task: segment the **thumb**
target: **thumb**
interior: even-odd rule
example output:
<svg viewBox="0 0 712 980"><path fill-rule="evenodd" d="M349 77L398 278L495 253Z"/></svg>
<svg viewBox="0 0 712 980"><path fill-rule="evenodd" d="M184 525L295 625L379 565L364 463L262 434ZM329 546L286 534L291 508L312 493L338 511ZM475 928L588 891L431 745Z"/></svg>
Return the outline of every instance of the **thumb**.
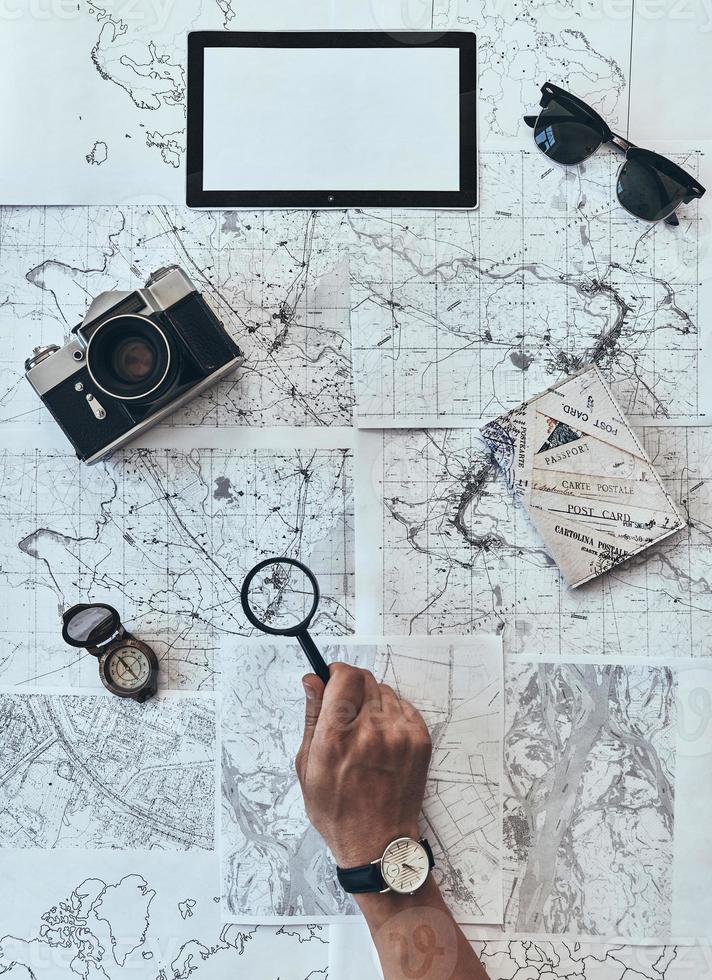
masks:
<svg viewBox="0 0 712 980"><path fill-rule="evenodd" d="M306 761L314 734L321 709L325 686L319 677L315 674L307 674L302 678L305 694L305 710L304 731L300 754L303 764Z"/></svg>

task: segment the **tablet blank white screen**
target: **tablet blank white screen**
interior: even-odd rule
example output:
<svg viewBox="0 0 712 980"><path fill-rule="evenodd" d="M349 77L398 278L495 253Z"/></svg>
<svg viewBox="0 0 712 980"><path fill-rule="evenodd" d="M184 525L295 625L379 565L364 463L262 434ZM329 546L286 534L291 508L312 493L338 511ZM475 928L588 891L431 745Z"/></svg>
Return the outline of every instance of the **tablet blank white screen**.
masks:
<svg viewBox="0 0 712 980"><path fill-rule="evenodd" d="M206 48L204 55L204 155L203 186L205 190L459 190L459 50L450 48Z"/></svg>

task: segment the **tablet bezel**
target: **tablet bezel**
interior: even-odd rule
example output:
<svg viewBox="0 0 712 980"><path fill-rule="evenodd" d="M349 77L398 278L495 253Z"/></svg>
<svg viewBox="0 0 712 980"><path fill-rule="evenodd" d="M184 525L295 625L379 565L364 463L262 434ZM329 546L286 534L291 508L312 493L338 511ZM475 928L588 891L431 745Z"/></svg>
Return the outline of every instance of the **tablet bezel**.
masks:
<svg viewBox="0 0 712 980"><path fill-rule="evenodd" d="M478 205L477 160L477 83L476 38L475 33L454 31L440 32L429 31L407 32L352 31L244 32L199 31L188 34L187 135L186 203L191 208L338 208L439 208L472 209ZM459 48L460 108L460 188L454 191L299 190L204 190L203 185L204 93L204 53L207 48L237 47L304 48L342 47L403 48L414 47Z"/></svg>

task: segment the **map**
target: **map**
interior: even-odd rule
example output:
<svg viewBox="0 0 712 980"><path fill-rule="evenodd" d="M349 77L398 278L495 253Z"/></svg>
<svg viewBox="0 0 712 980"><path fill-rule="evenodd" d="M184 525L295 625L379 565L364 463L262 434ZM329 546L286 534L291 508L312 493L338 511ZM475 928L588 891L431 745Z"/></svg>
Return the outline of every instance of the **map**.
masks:
<svg viewBox="0 0 712 980"><path fill-rule="evenodd" d="M523 509L514 502L491 456L474 430L411 431L361 434L360 469L369 475L366 490L377 501L363 499L364 520L373 520L368 532L379 544L378 560L371 548L362 560L374 606L370 629L387 634L462 633L483 629L503 629L507 653L555 656L589 655L595 657L695 657L712 653L710 641L712 618L709 503L712 486L712 432L704 427L640 429L641 440L667 491L689 521L688 528L588 585L569 591Z"/></svg>
<svg viewBox="0 0 712 980"><path fill-rule="evenodd" d="M120 3L82 0L70 11L56 18L6 17L1 63L13 64L17 90L24 94L17 107L8 101L7 116L18 124L0 168L6 202L71 204L158 200L175 204L184 201L186 93L186 36L190 30L329 29L393 30L448 29L476 31L478 40L479 106L479 137L517 134L523 110L535 111L540 87L547 79L567 86L599 107L612 125L625 123L632 25L628 4L599 5L592 0L538 0L525 6L510 0L482 3L471 0L431 0L421 3L372 2L356 0L339 8L322 0L308 0L296 7L271 0L190 0L179 5L153 0ZM76 98L56 105L54 115L32 111L43 99L39 79L29 68L41 60ZM58 167L41 169L35 150L43 133L62 164ZM28 53L27 66L15 66L9 55L18 48Z"/></svg>
<svg viewBox="0 0 712 980"><path fill-rule="evenodd" d="M82 651L65 646L61 639L61 612L77 602L105 601L117 608L127 629L156 648L161 664L161 685L171 687L212 687L217 643L221 635L244 636L253 632L240 607L239 591L245 575L263 556L288 555L307 561L321 583L322 597L313 630L341 634L353 631L353 513L350 454L345 451L312 450L180 451L127 450L89 469L70 455L34 452L0 454L0 682L98 685L96 660Z"/></svg>
<svg viewBox="0 0 712 980"><path fill-rule="evenodd" d="M471 30L476 32L478 41L479 131L481 138L517 133L523 111L536 112L540 87L546 80L559 84L595 105L612 126L624 124L628 84L631 35L631 13L627 4L602 6L591 0L538 0L522 5L513 0L479 2L475 0L434 0L432 7L432 26L437 29Z"/></svg>
<svg viewBox="0 0 712 980"><path fill-rule="evenodd" d="M30 426L54 424L24 376L24 362L35 346L67 343L71 329L82 321L92 300L104 291L141 289L153 271L173 263L183 267L244 352L245 364L162 424L216 428L295 425L349 425L351 420L352 395L347 250L341 231L344 215L333 212L276 214L236 212L197 212L171 207L118 206L106 208L0 209L0 423Z"/></svg>
<svg viewBox="0 0 712 980"><path fill-rule="evenodd" d="M619 211L613 191L619 159L602 151L577 171L554 169L535 151L520 116L537 110L540 85L549 78L590 101L620 133L631 120L631 69L657 142L661 118L684 131L685 107L673 95L669 119L639 79L667 61L645 36L676 38L680 78L692 53L673 8L662 22L639 4L573 0L431 0L427 2L284 0L80 0L49 17L41 4L7 12L0 35L0 112L10 133L0 161L4 202L44 206L0 211L0 684L99 685L94 659L62 645L57 624L63 607L86 598L113 602L130 629L157 648L163 686L214 689L224 666L241 732L229 718L224 763L249 816L270 820L289 857L253 840L249 884L232 874L226 903L242 904L248 889L261 903L302 913L317 893L338 904L323 846L306 826L291 767L302 654L262 692L251 668L237 681L234 651L249 632L236 597L243 575L256 559L272 553L300 556L316 571L324 594L314 632L340 636L356 629L355 573L376 634L408 636L410 657L418 634L502 632L506 652L528 656L508 675L506 906L514 930L540 916L550 933L605 932L617 910L626 930L663 931L669 919L671 814L665 787L677 795L675 825L700 829L680 799L680 755L672 762L674 675L648 658L712 654L708 504L712 450L707 431L681 426L711 418L705 229L692 208L676 230L643 226ZM366 980L363 933L354 954L335 931L330 963L323 925L251 926L221 923L220 870L207 817L212 797L198 780L215 755L211 698L163 699L144 705L137 721L130 708L80 694L16 693L0 693L5 748L0 748L0 852L0 975L16 980L327 980ZM246 30L272 28L470 29L477 32L482 206L477 212L198 213L184 209L186 33L193 29ZM571 594L522 511L516 509L471 426L503 412L590 361L600 366L634 425L645 425L644 446L689 520L689 530L584 589ZM91 470L79 466L23 376L23 362L36 344L63 343L99 291L139 287L153 270L172 261L184 266L245 352L245 365L162 426L156 437L175 447L181 429L209 434L205 449L130 450ZM482 734L474 754L458 753L468 712L448 699L456 665L440 657L411 671L392 640L367 660L423 707L436 737L437 786L427 793L427 833L448 851L439 861L449 901L476 919L498 917L501 742ZM491 980L712 980L711 950L489 939L477 946ZM365 437L360 458L336 449L245 449L245 430L349 426L355 417L360 426L409 429ZM686 168L701 174L710 159L687 145L669 149ZM690 731L705 725L708 705L690 684ZM556 862L540 868L552 840L538 831L537 817L561 839ZM473 707L487 703L489 675L480 668ZM255 748L244 735L256 721L273 736ZM484 732L503 721L501 706L478 715ZM602 898L580 868L601 870ZM50 113L46 78L62 81ZM581 775L575 800L565 780L571 767ZM366 489L354 516L353 477ZM245 833L228 805L228 834ZM492 137L519 140L498 150ZM468 800L465 821L453 803Z"/></svg>
<svg viewBox="0 0 712 980"><path fill-rule="evenodd" d="M525 664L510 661L505 672L505 925L511 931L527 934L560 934L628 938L635 941L671 936L676 730L676 685L673 671L666 667L553 663Z"/></svg>
<svg viewBox="0 0 712 980"><path fill-rule="evenodd" d="M0 846L16 848L108 848L126 850L159 848L178 850L215 848L214 810L216 762L216 709L214 699L204 695L171 696L152 700L141 706L104 695L81 694L0 693L0 722L4 736L0 749L0 784L3 790L3 806L0 815Z"/></svg>
<svg viewBox="0 0 712 980"><path fill-rule="evenodd" d="M712 975L712 952L705 947L655 946L626 947L543 941L488 941L475 944L490 980L593 980L687 980L693 976L701 980L708 980Z"/></svg>
<svg viewBox="0 0 712 980"><path fill-rule="evenodd" d="M13 980L200 980L234 980L238 977L262 980L326 980L328 956L327 931L319 926L274 928L226 925L220 921L218 863L216 855L191 852L179 856L157 851L128 854L91 851L55 852L48 863L46 851L0 851L0 976Z"/></svg>
<svg viewBox="0 0 712 980"><path fill-rule="evenodd" d="M222 823L223 901L226 916L237 921L293 919L304 921L321 920L357 913L356 906L335 881L333 860L306 816L293 762L303 735L303 698L300 681L305 668L301 654L288 643L264 645L258 655L264 670L254 673L255 645L226 648L222 658ZM482 637L476 649L466 643L437 642L329 647L326 660L346 660L367 667L423 711L433 739L433 754L424 809L424 832L432 844L442 890L463 921L482 922L501 921L501 727L502 723L501 646L494 637Z"/></svg>
<svg viewBox="0 0 712 980"><path fill-rule="evenodd" d="M481 939L473 937L473 943L490 980L691 980L710 980L712 976L712 949L696 946L632 946L595 944L570 941ZM382 980L377 954L365 925L348 923L330 926L329 970L331 976L343 980ZM416 972L424 966L426 959L421 953L409 959L409 968ZM485 930L475 927L478 937Z"/></svg>
<svg viewBox="0 0 712 980"><path fill-rule="evenodd" d="M468 425L481 418L499 416L590 363L596 363L614 386L617 399L633 424L684 423L712 414L707 378L706 327L709 317L709 281L703 289L700 238L703 219L692 205L676 229L637 221L623 211L614 194L620 156L601 150L579 168L562 168L548 162L532 143L532 149L482 149L480 181L486 191L477 212L349 212L351 230L352 324L358 423L366 427ZM703 153L679 150L671 155L690 173L701 172Z"/></svg>

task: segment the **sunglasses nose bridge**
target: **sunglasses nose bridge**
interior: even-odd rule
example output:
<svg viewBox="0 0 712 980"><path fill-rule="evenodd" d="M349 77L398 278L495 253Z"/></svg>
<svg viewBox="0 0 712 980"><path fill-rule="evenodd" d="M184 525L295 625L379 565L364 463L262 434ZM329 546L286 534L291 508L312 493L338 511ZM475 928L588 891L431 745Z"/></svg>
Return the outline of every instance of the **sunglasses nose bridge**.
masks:
<svg viewBox="0 0 712 980"><path fill-rule="evenodd" d="M621 135L611 131L609 142L616 148L627 154L629 150L636 148L635 144L631 142Z"/></svg>

